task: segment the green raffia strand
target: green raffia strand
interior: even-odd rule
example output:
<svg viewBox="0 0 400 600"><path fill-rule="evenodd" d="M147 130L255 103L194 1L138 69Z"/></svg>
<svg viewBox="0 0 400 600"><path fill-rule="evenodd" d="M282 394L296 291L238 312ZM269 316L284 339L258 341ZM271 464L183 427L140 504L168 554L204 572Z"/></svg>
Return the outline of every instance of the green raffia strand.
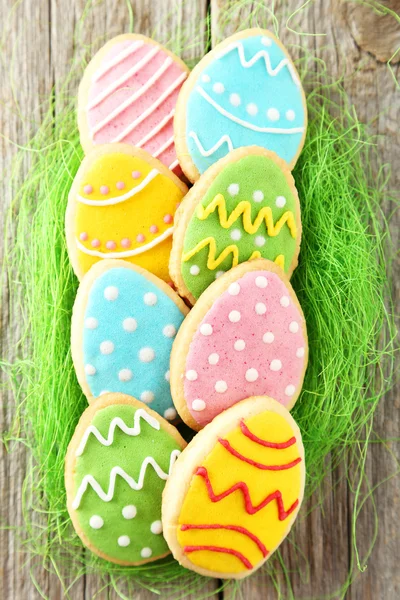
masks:
<svg viewBox="0 0 400 600"><path fill-rule="evenodd" d="M303 236L299 266L292 280L305 314L309 334L310 358L302 395L292 412L302 431L306 451L307 469L306 498L318 491L316 505L323 504L320 487L325 475L342 462L355 473L354 493L353 536L355 562L360 568L367 557L358 558L356 542L356 520L367 495L361 496L361 485L365 480L364 465L372 424L372 416L379 400L392 383L395 330L391 308L384 308L389 293L390 237L381 205L387 181L383 165L374 176L370 164L379 164L374 142L351 108L341 84L330 79L322 62L308 56L297 63L308 92L309 126L306 143L294 172L302 207ZM172 558L132 569L105 562L83 548L70 523L66 508L63 473L66 448L86 403L75 378L70 355L70 319L77 286L67 255L64 231L64 215L69 189L82 157L76 123L75 102L76 80L81 74L86 60L76 60L61 92L50 98L46 118L30 142L17 154L11 176L14 198L6 229L14 245L6 247L4 267L8 276L12 310L10 322L22 322L21 342L16 350L18 358L12 365L2 362L16 400L16 419L12 430L3 440L23 442L30 451L22 499L26 529L20 535L27 551L36 558L35 569L47 569L58 576L69 599L71 586L83 575L97 573L101 579L100 589L112 586L120 598L129 598L141 587L166 597L183 598L192 593L199 599L215 593L204 591L205 579L180 567ZM288 570L280 551L263 567L280 598L293 598ZM208 20L200 25L197 37L178 29L167 43L174 51L201 48L201 31L209 30ZM242 28L257 25L276 29L278 21L263 3L255 3L252 18L242 21ZM307 561L296 544L295 530L285 543L292 544L297 560L296 571L307 578ZM329 597L343 597L353 577L352 567L346 580ZM243 0L235 4L235 11L248 7L250 0ZM230 583L232 594L240 593L240 583ZM87 8L77 30L78 35L91 7ZM234 16L233 11L225 15L224 28ZM23 166L28 159L31 168L23 178ZM132 13L127 10L127 18L133 28ZM65 107L54 115L62 99ZM87 47L85 59L93 53Z"/></svg>

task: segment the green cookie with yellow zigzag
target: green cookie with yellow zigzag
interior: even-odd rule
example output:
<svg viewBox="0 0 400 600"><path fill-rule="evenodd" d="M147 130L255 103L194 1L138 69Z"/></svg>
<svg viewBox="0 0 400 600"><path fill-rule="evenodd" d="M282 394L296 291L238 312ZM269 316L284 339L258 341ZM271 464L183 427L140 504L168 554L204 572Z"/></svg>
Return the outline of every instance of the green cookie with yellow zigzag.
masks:
<svg viewBox="0 0 400 600"><path fill-rule="evenodd" d="M274 153L258 147L249 147L237 149L216 163L204 173L186 197L179 210L170 263L170 273L179 292L194 303L205 289L220 275L242 262L260 257L275 261L289 277L297 266L301 235L300 205L293 178L287 164Z"/></svg>

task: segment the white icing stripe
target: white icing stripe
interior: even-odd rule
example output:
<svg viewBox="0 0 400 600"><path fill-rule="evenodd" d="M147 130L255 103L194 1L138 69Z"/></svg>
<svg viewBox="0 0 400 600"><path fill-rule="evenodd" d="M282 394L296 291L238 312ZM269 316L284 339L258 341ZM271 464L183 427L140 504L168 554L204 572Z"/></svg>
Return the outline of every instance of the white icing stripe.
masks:
<svg viewBox="0 0 400 600"><path fill-rule="evenodd" d="M113 443L115 430L117 427L122 431L129 436L138 436L141 432L140 419L145 420L153 429L158 430L160 429L160 424L155 418L151 416L143 409L138 409L134 415L134 425L132 428L128 427L124 421L119 417L115 417L110 423L108 433L106 438L104 438L97 428L92 425L87 428L76 451L76 456L81 456L83 453L90 434L93 434L102 446L109 446Z"/></svg>
<svg viewBox="0 0 400 600"><path fill-rule="evenodd" d="M154 157L158 157L160 155L169 147L173 144L174 140L174 136L171 136L163 145L158 148L156 152L152 153Z"/></svg>
<svg viewBox="0 0 400 600"><path fill-rule="evenodd" d="M122 132L111 141L113 142L120 142L130 133L158 107L187 77L187 73L182 73L171 85L158 99L158 100L145 111L132 123Z"/></svg>
<svg viewBox="0 0 400 600"><path fill-rule="evenodd" d="M168 57L161 66L145 84L141 87L129 98L119 106L106 117L95 126L91 131L92 137L97 133L111 121L132 104L146 92L163 74L169 67L173 62L172 58ZM137 143L136 146L140 146Z"/></svg>
<svg viewBox="0 0 400 600"><path fill-rule="evenodd" d="M144 42L141 40L134 42L122 51L112 59L106 62L103 67L98 70L92 77L92 81L95 82L105 75L112 67L116 66L132 54L136 52L139 48L143 46Z"/></svg>
<svg viewBox="0 0 400 600"><path fill-rule="evenodd" d="M157 245L172 235L174 228L172 227L167 229L164 233L145 245L135 249L119 252L113 252L105 253L89 249L82 245L78 239L76 239L76 243L79 250L84 253L88 255L93 256L100 258L126 258L141 254L149 250Z"/></svg>
<svg viewBox="0 0 400 600"><path fill-rule="evenodd" d="M226 48L218 55L218 59L223 57L233 50L237 48L239 57L242 67L247 68L251 67L261 58L263 58L265 63L266 69L270 76L274 77L283 69L287 67L291 75L294 82L297 86L301 84L292 64L288 58L282 59L280 63L273 70L268 51L266 50L261 50L257 53L248 61L246 61L242 42L238 41L238 42L233 43Z"/></svg>
<svg viewBox="0 0 400 600"><path fill-rule="evenodd" d="M115 81L89 103L86 110L89 110L95 107L111 94L115 91L132 76L137 72L144 66L159 52L159 48L155 47L149 52L137 63L122 76Z"/></svg>
<svg viewBox="0 0 400 600"><path fill-rule="evenodd" d="M176 160L172 162L169 166L170 171L171 170L175 169L176 166L178 166L179 162L177 158Z"/></svg>
<svg viewBox="0 0 400 600"><path fill-rule="evenodd" d="M231 138L228 134L223 135L217 142L217 143L208 150L203 147L197 135L194 131L190 131L189 135L195 142L198 149L202 156L207 157L213 154L221 147L223 143L227 143L230 153L234 148Z"/></svg>
<svg viewBox="0 0 400 600"><path fill-rule="evenodd" d="M142 489L148 464L152 466L160 479L167 480L168 476L171 472L173 466L180 453L180 450L172 450L170 457L169 473L164 472L153 457L146 457L143 461L140 470L139 478L137 482L120 467L116 466L112 468L110 474L108 491L105 492L95 478L95 477L89 474L84 477L78 489L75 499L73 500L72 507L75 510L79 508L82 498L88 487L90 485L99 498L105 502L111 501L114 495L116 478L119 474L133 490L138 491Z"/></svg>
<svg viewBox="0 0 400 600"><path fill-rule="evenodd" d="M218 112L232 121L242 126L255 131L265 133L288 134L302 133L305 127L289 128L290 129L282 128L260 127L258 126L243 120L233 115L227 111L213 100L204 90L204 89L198 86L196 89L205 100L215 108Z"/></svg>
<svg viewBox="0 0 400 600"><path fill-rule="evenodd" d="M139 141L140 142L135 143L136 148L137 147L141 147L148 141L158 133L173 117L175 113L175 109L173 109L170 113L163 118L158 125L154 128Z"/></svg>
<svg viewBox="0 0 400 600"><path fill-rule="evenodd" d="M152 169L141 183L133 188L129 191L122 195L117 197L113 197L105 200L92 200L85 198L79 194L77 194L77 201L84 204L91 206L105 206L117 204L129 199L145 188L160 172L156 169Z"/></svg>

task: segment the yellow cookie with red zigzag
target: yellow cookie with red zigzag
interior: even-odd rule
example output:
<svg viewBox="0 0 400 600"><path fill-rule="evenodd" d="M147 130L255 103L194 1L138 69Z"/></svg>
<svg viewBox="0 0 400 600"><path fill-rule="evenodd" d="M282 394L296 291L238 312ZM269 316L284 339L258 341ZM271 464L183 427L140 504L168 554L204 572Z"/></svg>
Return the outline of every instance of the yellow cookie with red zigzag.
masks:
<svg viewBox="0 0 400 600"><path fill-rule="evenodd" d="M298 426L285 408L274 400L266 396L257 396L242 401L218 416L198 434L181 454L164 489L162 504L162 519L164 536L175 558L183 566L206 576L240 579L252 573L268 559L288 534L300 508L304 493L305 473L304 450Z"/></svg>
<svg viewBox="0 0 400 600"><path fill-rule="evenodd" d="M69 255L74 270L79 279L99 260L117 258L126 260L146 269L166 281L170 280L168 268L175 212L187 190L187 186L163 164L144 150L125 144L106 144L95 148L85 157L74 180L69 196L66 218L66 232Z"/></svg>

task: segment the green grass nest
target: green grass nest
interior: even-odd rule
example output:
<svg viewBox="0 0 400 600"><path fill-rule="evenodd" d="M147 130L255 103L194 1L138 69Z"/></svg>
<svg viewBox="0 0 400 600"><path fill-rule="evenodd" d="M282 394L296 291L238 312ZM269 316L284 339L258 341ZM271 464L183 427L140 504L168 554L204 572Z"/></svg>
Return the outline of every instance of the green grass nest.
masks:
<svg viewBox="0 0 400 600"><path fill-rule="evenodd" d="M370 164L379 164L374 142L357 118L339 82L330 81L322 62L309 56L297 62L307 93L309 124L306 142L294 173L301 203L303 231L300 264L291 280L305 314L309 336L310 358L302 394L293 412L302 432L306 453L307 473L306 498L320 490L324 476L342 461L359 469L353 523L357 518L363 469L374 410L392 381L395 329L391 314L389 273L391 250L388 226L381 209L387 178L383 166L373 173ZM171 557L159 563L130 568L107 563L85 550L73 529L67 512L63 473L65 452L79 417L87 405L75 378L70 351L70 319L77 286L68 258L64 230L64 217L68 192L83 155L78 136L75 107L76 87L69 82L84 70L82 61L76 61L62 91L65 108L54 117L55 95L49 99L47 116L27 145L17 154L11 178L14 199L6 226L14 243L6 249L5 269L11 295L12 321L21 323L21 338L17 349L18 359L11 364L1 363L7 374L6 385L13 388L16 404L14 429L3 438L8 443L15 439L29 447L29 460L22 498L26 524L21 538L26 550L36 557L37 567L55 572L62 582L66 598L71 585L83 575L95 572L124 599L143 587L169 598L181 598L192 592L203 598L204 578L181 568ZM276 572L288 574L280 552L264 567L278 588ZM178 52L189 45L180 34L170 39L168 46ZM280 597L291 597L289 577L285 576L285 589L278 590ZM270 24L267 19L257 18L259 27ZM27 159L29 163L29 175L22 176ZM296 526L289 538L295 543ZM324 502L319 496L314 505Z"/></svg>

